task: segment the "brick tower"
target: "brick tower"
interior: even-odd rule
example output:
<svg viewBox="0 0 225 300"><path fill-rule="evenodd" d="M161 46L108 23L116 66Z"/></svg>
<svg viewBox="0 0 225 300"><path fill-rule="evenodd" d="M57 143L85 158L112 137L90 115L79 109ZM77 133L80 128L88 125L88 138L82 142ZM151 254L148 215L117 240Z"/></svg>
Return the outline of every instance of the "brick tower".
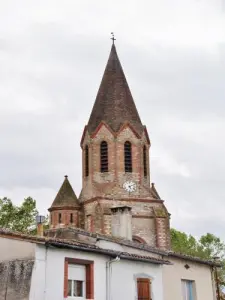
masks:
<svg viewBox="0 0 225 300"><path fill-rule="evenodd" d="M50 213L50 227L51 229L69 226L79 227L80 205L71 185L68 179L68 176L65 176L64 182L62 184L51 206L48 210Z"/></svg>
<svg viewBox="0 0 225 300"><path fill-rule="evenodd" d="M137 110L120 62L117 53L116 48L113 41L112 47L100 86L88 123L85 127L81 141L83 169L82 176L82 190L79 199L79 201L82 206L83 217L81 221L82 226L87 230L107 234L112 234L111 225L111 208L120 206L125 207L130 207L132 216L132 236L133 240L146 243L150 245L170 249L169 215L163 201L160 198L153 183L150 183L149 151L151 146L146 127L142 123Z"/></svg>

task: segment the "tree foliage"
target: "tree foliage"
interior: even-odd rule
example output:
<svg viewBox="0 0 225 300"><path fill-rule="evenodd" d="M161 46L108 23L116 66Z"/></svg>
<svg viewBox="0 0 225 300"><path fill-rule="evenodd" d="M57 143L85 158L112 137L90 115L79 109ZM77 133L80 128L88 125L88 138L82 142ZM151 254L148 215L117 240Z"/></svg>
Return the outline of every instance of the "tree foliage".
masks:
<svg viewBox="0 0 225 300"><path fill-rule="evenodd" d="M223 241L218 237L210 233L205 234L198 239L191 235L179 231L175 229L171 229L171 242L172 250L176 252L189 255L198 257L203 259L214 260L216 256L223 266L220 270L219 268L218 272L219 280L221 291L224 289L225 285L225 245Z"/></svg>
<svg viewBox="0 0 225 300"><path fill-rule="evenodd" d="M32 227L36 226L35 221L36 223L36 216L38 212L36 208L36 201L30 197L24 199L24 200L21 205L18 206L14 205L10 199L5 197L6 198L0 199L0 227L6 228L24 233L25 233L29 232Z"/></svg>

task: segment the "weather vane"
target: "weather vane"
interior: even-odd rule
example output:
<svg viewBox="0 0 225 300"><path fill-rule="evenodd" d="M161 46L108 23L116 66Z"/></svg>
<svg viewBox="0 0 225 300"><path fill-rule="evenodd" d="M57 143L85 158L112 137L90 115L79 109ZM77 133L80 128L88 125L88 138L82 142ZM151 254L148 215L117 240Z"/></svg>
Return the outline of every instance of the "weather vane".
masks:
<svg viewBox="0 0 225 300"><path fill-rule="evenodd" d="M112 37L111 38L113 42L114 45L114 41L117 39L114 37L114 34L115 33L111 32Z"/></svg>

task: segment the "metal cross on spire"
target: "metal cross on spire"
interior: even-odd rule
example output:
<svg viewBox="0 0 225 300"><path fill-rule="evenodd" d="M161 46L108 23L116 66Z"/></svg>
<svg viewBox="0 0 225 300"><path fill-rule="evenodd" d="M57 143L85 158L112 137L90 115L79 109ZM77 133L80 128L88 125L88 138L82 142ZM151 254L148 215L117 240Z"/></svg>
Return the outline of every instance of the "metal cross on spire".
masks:
<svg viewBox="0 0 225 300"><path fill-rule="evenodd" d="M111 38L113 42L113 45L116 39L114 36L114 34L115 33L111 32L112 37Z"/></svg>

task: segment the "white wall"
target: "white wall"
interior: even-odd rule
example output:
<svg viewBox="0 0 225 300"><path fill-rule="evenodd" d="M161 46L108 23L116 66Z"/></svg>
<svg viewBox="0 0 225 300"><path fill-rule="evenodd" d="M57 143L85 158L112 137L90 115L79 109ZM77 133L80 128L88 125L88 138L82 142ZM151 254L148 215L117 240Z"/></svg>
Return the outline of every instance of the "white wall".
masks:
<svg viewBox="0 0 225 300"><path fill-rule="evenodd" d="M164 300L178 300L182 299L181 279L190 280L194 280L196 288L196 300L212 300L214 299L212 282L210 266L195 263L169 257L169 260L174 264L171 266L163 266L163 274L164 296L165 294ZM183 266L187 263L191 268L187 269Z"/></svg>
<svg viewBox="0 0 225 300"><path fill-rule="evenodd" d="M150 277L152 284L151 283L152 294L152 300L163 300L162 275L162 269L161 265L154 265L146 264L142 262L138 262L125 260L121 260L112 264L112 284L111 282L112 298L109 300L132 300L137 299L136 280L139 277Z"/></svg>
<svg viewBox="0 0 225 300"><path fill-rule="evenodd" d="M31 259L35 257L35 250L36 244L25 241L22 241L14 239L8 238L0 237L0 261L10 260L19 259Z"/></svg>
<svg viewBox="0 0 225 300"><path fill-rule="evenodd" d="M50 248L46 251L45 247L37 245L36 254L35 271L32 278L32 288L30 296L30 300L60 300L64 299L63 297L64 281L64 265L65 257L76 258L90 260L94 260L94 278L95 300L106 300L106 267L105 263L108 259L106 257L89 253L60 249L55 248L55 249ZM45 262L45 257L47 260L47 265Z"/></svg>
<svg viewBox="0 0 225 300"><path fill-rule="evenodd" d="M85 252L60 249L54 249L50 248L46 251L44 246L40 245L37 245L35 266L32 278L32 286L30 296L30 300L63 300L64 276L64 263L65 257L85 259L94 261L94 282L95 300L106 300L106 263L109 259L109 257L101 255ZM136 283L135 276L143 274L147 275L153 278L153 300L163 300L162 293L162 271L160 265L155 265L139 262L124 260L112 264L112 280L111 284L112 290L112 296L110 300L136 300ZM47 258L47 265L45 262Z"/></svg>

